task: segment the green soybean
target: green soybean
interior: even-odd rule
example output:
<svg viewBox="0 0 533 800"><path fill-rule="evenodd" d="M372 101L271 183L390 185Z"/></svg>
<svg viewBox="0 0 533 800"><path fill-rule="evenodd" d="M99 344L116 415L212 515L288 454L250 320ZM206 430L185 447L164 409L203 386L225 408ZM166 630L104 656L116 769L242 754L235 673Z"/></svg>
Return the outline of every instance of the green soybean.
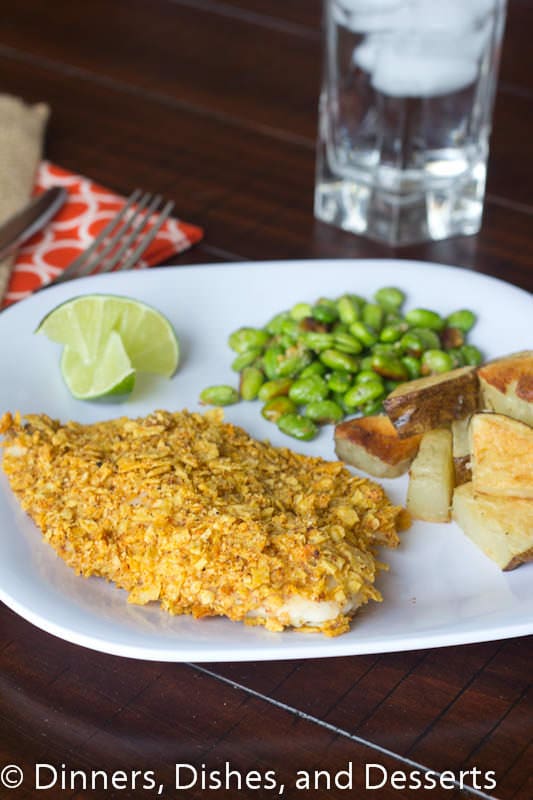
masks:
<svg viewBox="0 0 533 800"><path fill-rule="evenodd" d="M329 393L329 388L326 382L322 377L316 375L298 379L291 386L288 394L292 401L300 405L306 404L310 402L325 400Z"/></svg>
<svg viewBox="0 0 533 800"><path fill-rule="evenodd" d="M265 378L263 373L258 367L250 366L243 369L241 373L239 387L240 396L243 400L250 401L256 399L260 389L264 383Z"/></svg>
<svg viewBox="0 0 533 800"><path fill-rule="evenodd" d="M265 402L272 398L277 396L288 395L290 389L293 383L292 379L282 378L278 378L264 382L258 391L258 398L264 402Z"/></svg>
<svg viewBox="0 0 533 800"><path fill-rule="evenodd" d="M263 348L269 340L269 335L266 330L248 327L242 327L231 334L228 340L229 345L236 353L242 353L254 348Z"/></svg>
<svg viewBox="0 0 533 800"><path fill-rule="evenodd" d="M200 395L200 400L202 403L216 406L225 406L237 403L239 400L239 393L235 388L228 385L215 385L205 388Z"/></svg>
<svg viewBox="0 0 533 800"><path fill-rule="evenodd" d="M311 316L311 304L303 302L294 305L289 312L292 319L298 321L298 322L307 317Z"/></svg>
<svg viewBox="0 0 533 800"><path fill-rule="evenodd" d="M296 406L288 396L277 396L267 401L261 410L262 416L266 419L273 422L277 422L283 415L296 412Z"/></svg>
<svg viewBox="0 0 533 800"><path fill-rule="evenodd" d="M334 400L323 400L309 403L304 410L304 416L319 424L335 424L344 418L344 411Z"/></svg>
<svg viewBox="0 0 533 800"><path fill-rule="evenodd" d="M315 375L323 376L326 372L327 368L323 363L318 360L313 361L302 370L299 375L299 378L306 378Z"/></svg>
<svg viewBox="0 0 533 800"><path fill-rule="evenodd" d="M401 360L407 371L410 380L416 379L421 376L421 366L420 359L416 358L417 357L407 355L401 358Z"/></svg>
<svg viewBox="0 0 533 800"><path fill-rule="evenodd" d="M363 350L363 346L358 339L348 333L341 332L339 333L334 333L334 348L342 352L357 355Z"/></svg>
<svg viewBox="0 0 533 800"><path fill-rule="evenodd" d="M334 340L333 334L328 332L310 331L306 331L301 336L302 343L308 348L316 353L320 353L322 351L332 347Z"/></svg>
<svg viewBox="0 0 533 800"><path fill-rule="evenodd" d="M354 336L366 347L371 347L376 344L378 337L367 325L361 321L356 321L349 326L350 333Z"/></svg>
<svg viewBox="0 0 533 800"><path fill-rule="evenodd" d="M416 308L409 311L405 314L405 319L411 326L420 327L436 331L442 330L446 324L445 321L438 313L428 309L422 308Z"/></svg>
<svg viewBox="0 0 533 800"><path fill-rule="evenodd" d="M407 368L399 358L395 358L385 354L377 354L373 357L372 366L373 370L383 377L398 381L405 381L409 379L409 374Z"/></svg>
<svg viewBox="0 0 533 800"><path fill-rule="evenodd" d="M349 325L358 320L360 315L360 311L358 303L352 298L347 295L345 295L337 300L337 307L339 318L344 324Z"/></svg>
<svg viewBox="0 0 533 800"><path fill-rule="evenodd" d="M381 331L379 338L382 343L394 343L400 340L402 336L407 330L408 324L404 323L387 324Z"/></svg>
<svg viewBox="0 0 533 800"><path fill-rule="evenodd" d="M259 359L262 353L262 349L257 348L253 348L240 353L239 353L233 361L231 365L232 371L241 372L245 368L251 365Z"/></svg>
<svg viewBox="0 0 533 800"><path fill-rule="evenodd" d="M453 368L453 361L450 355L445 351L438 349L432 349L424 352L421 358L421 370L423 375L438 374L446 372Z"/></svg>
<svg viewBox="0 0 533 800"><path fill-rule="evenodd" d="M319 357L323 364L335 370L344 370L348 372L354 372L358 370L359 364L358 360L352 355L345 353L333 348L331 348L320 353Z"/></svg>
<svg viewBox="0 0 533 800"><path fill-rule="evenodd" d="M472 345L464 345L459 349L462 355L465 363L465 365L475 366L479 366L482 362L483 358L482 354L478 348Z"/></svg>
<svg viewBox="0 0 533 800"><path fill-rule="evenodd" d="M384 317L384 308L378 304L367 303L362 310L362 319L363 323L377 333L380 331L383 325Z"/></svg>
<svg viewBox="0 0 533 800"><path fill-rule="evenodd" d="M313 439L318 434L318 429L315 423L310 419L296 413L289 413L280 417L277 422L278 428L284 433L297 439L307 441Z"/></svg>
<svg viewBox="0 0 533 800"><path fill-rule="evenodd" d="M265 374L269 380L279 378L279 367L280 361L283 357L285 350L279 345L275 345L268 348L264 353L262 357L262 363Z"/></svg>
<svg viewBox="0 0 533 800"><path fill-rule="evenodd" d="M405 300L405 293L396 287L383 287L375 292L374 297L375 301L387 311L395 311L400 309Z"/></svg>
<svg viewBox="0 0 533 800"><path fill-rule="evenodd" d="M350 373L343 371L333 371L326 382L329 390L335 393L344 393L352 386L352 377Z"/></svg>
<svg viewBox="0 0 533 800"><path fill-rule="evenodd" d="M333 323L334 321L338 319L338 311L334 304L330 305L323 302L317 304L312 308L311 313L312 317L318 321L327 324Z"/></svg>
<svg viewBox="0 0 533 800"><path fill-rule="evenodd" d="M381 398L386 394L382 383L377 381L373 382L369 382L353 386L344 396L344 403L350 408L357 408L371 401Z"/></svg>
<svg viewBox="0 0 533 800"><path fill-rule="evenodd" d="M477 319L476 315L471 310L465 309L461 309L450 314L447 318L446 322L448 326L454 327L459 329L464 333L468 333L474 325Z"/></svg>

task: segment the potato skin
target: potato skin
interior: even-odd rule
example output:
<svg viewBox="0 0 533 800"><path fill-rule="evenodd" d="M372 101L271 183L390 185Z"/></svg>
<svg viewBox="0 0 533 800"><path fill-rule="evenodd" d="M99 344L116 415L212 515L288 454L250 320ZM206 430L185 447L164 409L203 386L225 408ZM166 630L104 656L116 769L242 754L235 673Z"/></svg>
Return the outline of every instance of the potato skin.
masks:
<svg viewBox="0 0 533 800"><path fill-rule="evenodd" d="M335 431L335 450L338 457L344 462L376 477L385 478L398 477L407 471L418 450L421 437L417 436L400 439L394 427L386 415L377 415L348 420L337 425Z"/></svg>
<svg viewBox="0 0 533 800"><path fill-rule="evenodd" d="M478 372L480 383L481 404L483 408L512 417L533 427L533 351L523 351L491 361L479 368Z"/></svg>
<svg viewBox="0 0 533 800"><path fill-rule="evenodd" d="M384 400L384 408L401 438L424 433L434 429L449 427L453 421L469 416L478 409L479 397L478 393L479 385L475 367L462 367L443 374L417 379L400 385Z"/></svg>

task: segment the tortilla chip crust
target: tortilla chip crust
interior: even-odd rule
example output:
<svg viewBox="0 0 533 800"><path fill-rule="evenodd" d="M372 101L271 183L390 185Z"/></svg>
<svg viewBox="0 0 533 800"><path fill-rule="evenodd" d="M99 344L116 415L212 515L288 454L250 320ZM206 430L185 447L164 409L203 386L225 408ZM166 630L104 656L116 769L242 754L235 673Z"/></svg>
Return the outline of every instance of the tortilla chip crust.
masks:
<svg viewBox="0 0 533 800"><path fill-rule="evenodd" d="M377 545L398 546L397 531L406 525L405 511L389 502L382 488L369 480L354 476L339 462L330 462L252 439L242 428L223 422L221 410L204 413L155 411L143 419L120 418L87 425L71 422L63 424L44 415L5 415L0 422L4 451L3 468L18 499L56 552L79 574L101 576L127 591L131 603L158 601L167 612L198 617L221 615L278 631L295 624L285 609L292 598L338 604L338 613L318 625L300 624L299 630L318 630L333 636L346 631L357 606L381 597L373 582L382 566L376 559Z"/></svg>

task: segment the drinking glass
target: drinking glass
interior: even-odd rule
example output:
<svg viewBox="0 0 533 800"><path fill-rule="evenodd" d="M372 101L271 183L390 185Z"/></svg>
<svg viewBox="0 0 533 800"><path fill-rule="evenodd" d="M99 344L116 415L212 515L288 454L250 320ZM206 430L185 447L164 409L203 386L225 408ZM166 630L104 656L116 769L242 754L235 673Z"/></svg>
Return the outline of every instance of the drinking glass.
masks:
<svg viewBox="0 0 533 800"><path fill-rule="evenodd" d="M506 8L505 0L325 0L325 49L323 86L320 101L315 207L315 217L339 227L395 246L478 232L481 223L492 112Z"/></svg>

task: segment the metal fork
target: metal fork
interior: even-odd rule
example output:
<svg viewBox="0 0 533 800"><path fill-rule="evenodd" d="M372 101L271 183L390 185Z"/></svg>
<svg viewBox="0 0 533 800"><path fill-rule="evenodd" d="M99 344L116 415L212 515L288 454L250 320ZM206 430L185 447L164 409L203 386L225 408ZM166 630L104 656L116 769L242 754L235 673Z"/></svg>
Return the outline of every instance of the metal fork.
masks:
<svg viewBox="0 0 533 800"><path fill-rule="evenodd" d="M161 195L151 195L136 188L123 207L105 227L89 247L64 270L46 284L48 286L95 273L102 274L115 270L127 270L133 268L154 239L174 208L174 202L168 201L160 208L163 201ZM150 220L155 213L159 216L150 226ZM135 204L136 208L129 213Z"/></svg>

